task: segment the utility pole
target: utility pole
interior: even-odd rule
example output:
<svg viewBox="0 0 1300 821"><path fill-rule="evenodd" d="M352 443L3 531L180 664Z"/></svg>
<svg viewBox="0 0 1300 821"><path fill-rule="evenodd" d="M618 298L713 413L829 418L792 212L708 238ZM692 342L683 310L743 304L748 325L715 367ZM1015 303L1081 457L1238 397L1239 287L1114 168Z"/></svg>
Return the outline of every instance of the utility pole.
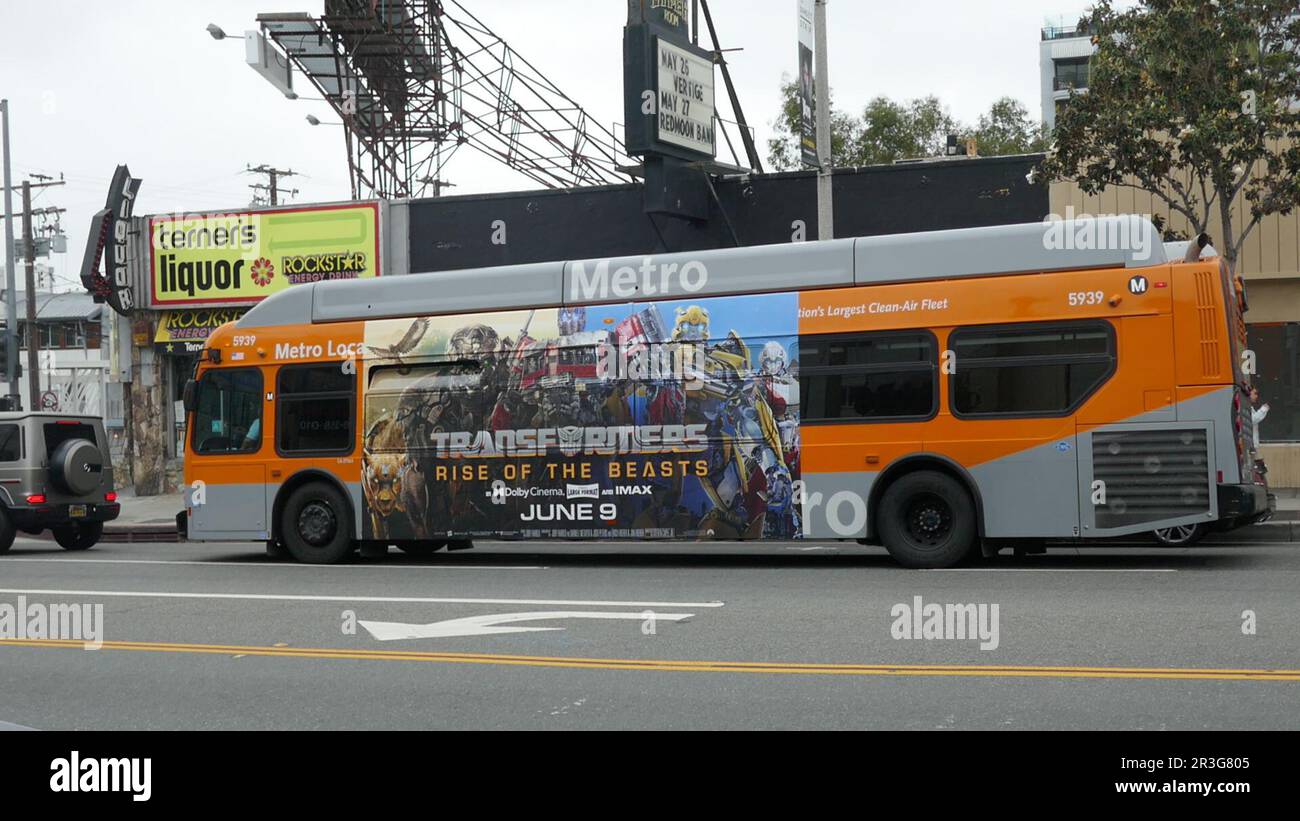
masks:
<svg viewBox="0 0 1300 821"><path fill-rule="evenodd" d="M6 360L4 364L8 391L7 402L11 410L20 410L20 392L17 374L19 347L17 332L16 287L16 275L13 249L14 243L13 229L12 188L9 137L9 100L0 100L0 146L3 150L4 258L7 282L6 315Z"/></svg>
<svg viewBox="0 0 1300 821"><path fill-rule="evenodd" d="M820 240L834 239L834 220L832 174L832 144L827 42L827 0L815 0L816 119L818 151L820 164L817 180L818 236Z"/></svg>
<svg viewBox="0 0 1300 821"><path fill-rule="evenodd" d="M33 187L41 188L64 184L46 175L32 174L31 177L37 180L35 186L29 179L22 182L23 216L23 230L25 249L26 287L26 326L28 346L27 361L30 410L40 410L39 329L37 323L37 292L35 284L36 243L33 228L33 212L31 204L31 191Z"/></svg>
<svg viewBox="0 0 1300 821"><path fill-rule="evenodd" d="M248 186L255 191L267 191L269 203L273 207L279 205L279 194L281 190L278 184L281 177L299 176L296 172L277 168L264 164L255 167L247 167L248 173L267 175L268 183ZM299 193L297 189L285 191L291 196L295 196ZM255 202L257 198L255 194Z"/></svg>

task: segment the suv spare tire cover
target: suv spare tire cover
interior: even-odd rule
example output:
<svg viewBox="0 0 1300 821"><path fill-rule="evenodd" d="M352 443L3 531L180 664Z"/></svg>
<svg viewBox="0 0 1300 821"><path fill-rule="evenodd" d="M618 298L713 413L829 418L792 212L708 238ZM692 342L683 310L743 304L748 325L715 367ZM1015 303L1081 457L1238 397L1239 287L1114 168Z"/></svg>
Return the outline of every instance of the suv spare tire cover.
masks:
<svg viewBox="0 0 1300 821"><path fill-rule="evenodd" d="M102 455L95 444L85 439L71 439L59 445L52 457L50 466L51 478L55 484L71 494L78 496L90 494L100 486L104 462Z"/></svg>

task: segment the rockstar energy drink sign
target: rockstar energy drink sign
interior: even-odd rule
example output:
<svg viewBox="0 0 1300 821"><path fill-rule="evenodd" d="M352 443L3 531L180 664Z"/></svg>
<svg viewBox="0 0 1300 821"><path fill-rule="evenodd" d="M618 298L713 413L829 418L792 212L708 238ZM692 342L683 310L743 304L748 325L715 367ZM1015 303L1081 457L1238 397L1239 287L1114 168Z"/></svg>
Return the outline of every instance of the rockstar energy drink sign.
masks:
<svg viewBox="0 0 1300 821"><path fill-rule="evenodd" d="M169 215L150 218L152 307L248 304L300 283L380 276L378 204L374 203L254 212Z"/></svg>
<svg viewBox="0 0 1300 821"><path fill-rule="evenodd" d="M154 341L161 353L168 354L197 353L202 350L207 339L214 330L224 324L237 320L246 312L247 308L191 308L165 312L158 326Z"/></svg>

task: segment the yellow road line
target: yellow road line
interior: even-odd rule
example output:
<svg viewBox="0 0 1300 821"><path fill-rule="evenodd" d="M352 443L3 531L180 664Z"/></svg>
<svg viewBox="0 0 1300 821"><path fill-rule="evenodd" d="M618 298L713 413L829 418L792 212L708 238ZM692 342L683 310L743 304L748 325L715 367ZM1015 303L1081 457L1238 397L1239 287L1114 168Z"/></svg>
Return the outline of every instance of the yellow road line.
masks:
<svg viewBox="0 0 1300 821"><path fill-rule="evenodd" d="M336 648L307 648L113 641L104 643L102 650L316 659L472 664L582 669L688 672L917 677L927 676L1186 680L1283 681L1300 682L1300 670L1272 669L1156 668L1008 665L837 664L682 660L582 658L463 653L394 651ZM0 640L0 647L84 649L84 641L32 640Z"/></svg>

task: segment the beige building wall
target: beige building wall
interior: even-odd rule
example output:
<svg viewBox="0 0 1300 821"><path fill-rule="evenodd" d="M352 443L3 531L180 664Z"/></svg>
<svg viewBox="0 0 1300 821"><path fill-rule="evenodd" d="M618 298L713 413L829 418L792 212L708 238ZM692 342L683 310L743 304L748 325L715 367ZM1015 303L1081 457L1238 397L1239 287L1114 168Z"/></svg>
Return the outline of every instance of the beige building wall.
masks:
<svg viewBox="0 0 1300 821"><path fill-rule="evenodd" d="M1246 317L1247 324L1300 322L1300 211L1287 215L1272 215L1261 220L1242 247L1236 270L1246 279L1249 308ZM1165 202L1153 194L1130 187L1112 187L1097 195L1085 195L1075 183L1056 182L1049 189L1051 214L1065 218L1072 207L1074 216L1117 214L1149 214L1161 216L1170 228L1190 237L1192 229L1185 217L1171 211ZM1261 454L1269 468L1270 486L1281 488L1300 488L1300 443L1274 443L1261 446ZM1238 232L1249 218L1249 203L1240 195L1234 205L1234 231ZM1216 208L1208 230L1217 247L1222 247L1223 232Z"/></svg>

